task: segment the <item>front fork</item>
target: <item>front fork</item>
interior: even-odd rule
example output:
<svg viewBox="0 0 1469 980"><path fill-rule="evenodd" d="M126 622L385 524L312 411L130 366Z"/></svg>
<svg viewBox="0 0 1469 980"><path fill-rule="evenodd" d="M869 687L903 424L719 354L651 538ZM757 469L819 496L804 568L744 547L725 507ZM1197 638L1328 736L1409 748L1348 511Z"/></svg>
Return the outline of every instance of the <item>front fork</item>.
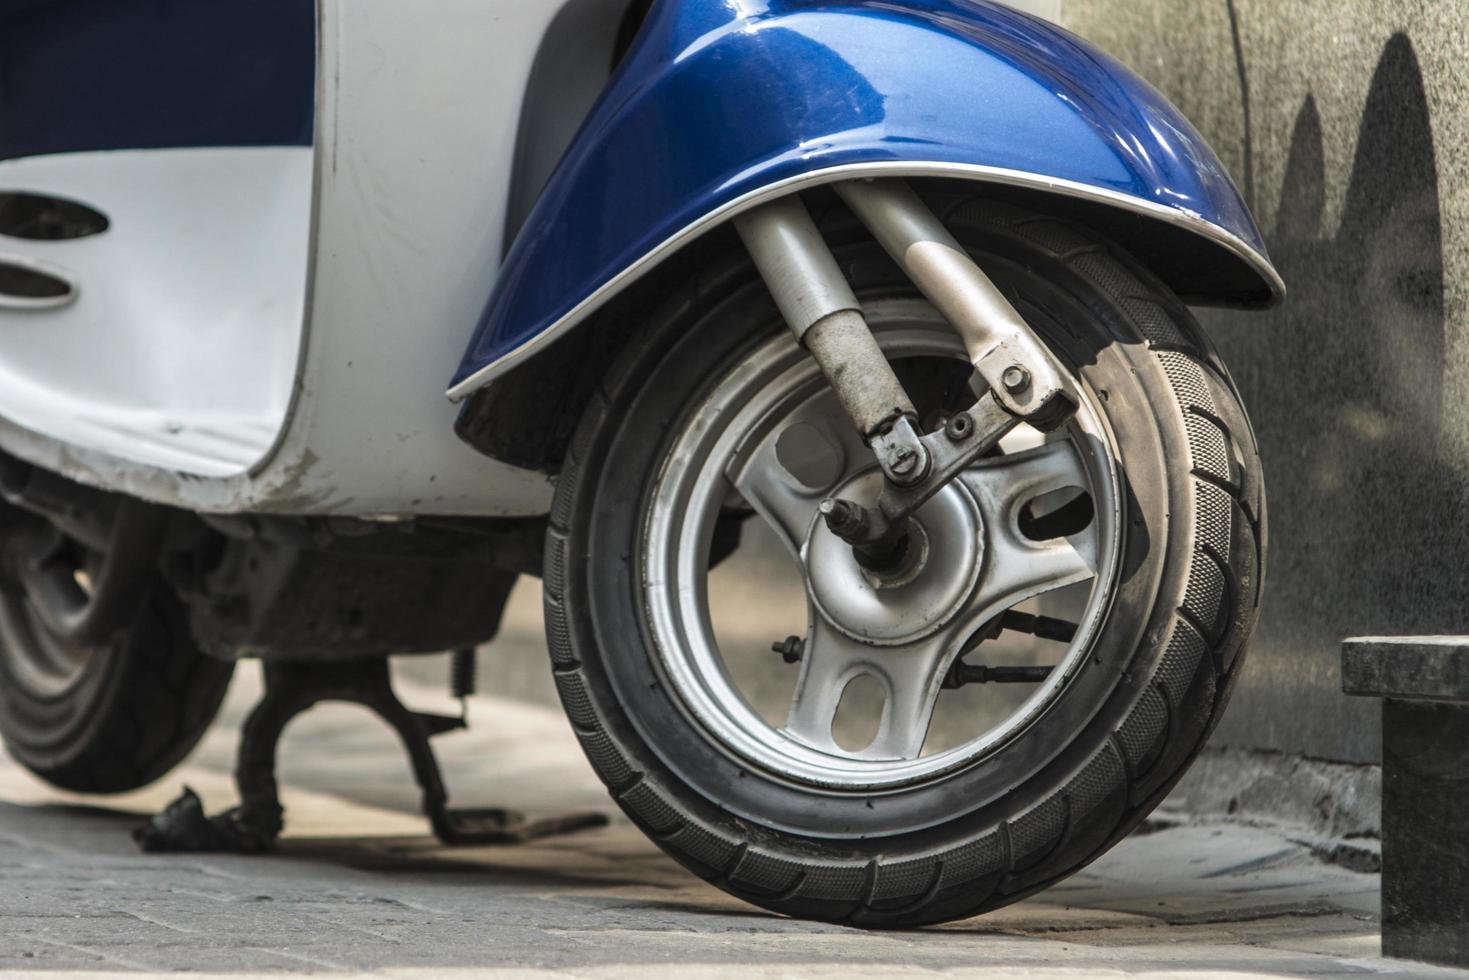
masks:
<svg viewBox="0 0 1469 980"><path fill-rule="evenodd" d="M974 366L989 388L971 407L949 418L941 430L924 435L917 430L914 406L869 329L856 298L800 198L792 194L739 215L734 223L789 327L818 362L845 411L875 455L886 478L876 508L834 497L821 502L821 513L832 532L852 545L860 562L878 573L903 561L910 515L1022 420L1044 431L1057 427L1074 412L1076 405L1065 389L1063 369L1015 309L907 183L897 178L837 183L835 191L917 287L959 333Z"/></svg>

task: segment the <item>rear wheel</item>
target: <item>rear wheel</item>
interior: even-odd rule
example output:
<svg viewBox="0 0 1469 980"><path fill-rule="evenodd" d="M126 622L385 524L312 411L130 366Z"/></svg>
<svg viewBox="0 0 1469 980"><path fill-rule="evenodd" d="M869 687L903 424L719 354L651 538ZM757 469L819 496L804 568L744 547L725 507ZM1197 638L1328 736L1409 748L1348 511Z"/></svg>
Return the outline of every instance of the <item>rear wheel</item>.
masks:
<svg viewBox="0 0 1469 980"><path fill-rule="evenodd" d="M1128 256L1071 224L978 199L947 203L945 221L1063 362L1081 409L1066 427L1047 436L1023 426L917 512L921 554L907 575L878 581L815 519L821 498L872 496L881 477L812 361L789 336L758 278L740 262L674 298L612 371L577 431L558 487L547 551L546 614L553 662L563 702L592 763L629 816L675 858L726 890L775 911L883 927L937 922L1006 905L1079 868L1136 825L1180 775L1223 709L1258 602L1263 552L1263 498L1256 447L1231 382L1184 307ZM827 231L873 329L931 429L982 391L954 332L861 234L830 222ZM786 630L775 601L732 615L719 610L725 588L711 570L739 522L761 522L782 545L800 622ZM793 639L758 661L722 626L743 617Z"/></svg>
<svg viewBox="0 0 1469 980"><path fill-rule="evenodd" d="M165 774L193 748L215 715L232 673L232 664L201 655L190 637L183 611L169 589L154 579L150 557L138 568L104 570L108 556L103 545L88 547L35 515L6 507L0 529L0 734L11 756L39 777L63 789L91 793L121 792L144 786ZM137 527L147 519L135 508L123 503L112 519L131 523L129 529L111 535L109 545L139 546ZM98 604L115 600L98 594L104 578L127 592L123 603L105 611ZM94 614L101 610L109 622L104 629Z"/></svg>

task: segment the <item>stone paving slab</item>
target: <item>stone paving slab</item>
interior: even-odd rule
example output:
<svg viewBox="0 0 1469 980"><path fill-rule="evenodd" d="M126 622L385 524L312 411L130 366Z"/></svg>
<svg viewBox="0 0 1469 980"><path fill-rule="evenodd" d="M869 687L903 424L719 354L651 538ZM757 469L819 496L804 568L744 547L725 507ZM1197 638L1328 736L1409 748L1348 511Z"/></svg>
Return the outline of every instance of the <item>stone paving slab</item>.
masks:
<svg viewBox="0 0 1469 980"><path fill-rule="evenodd" d="M283 793L289 828L277 855L140 855L126 835L130 827L189 783L212 809L230 804L233 731L258 686L258 673L241 672L219 723L186 765L154 787L99 803L44 788L7 761L0 768L0 977L115 977L164 972L185 976L572 977L725 976L779 977L1234 976L1469 975L1378 957L1377 877L1323 863L1279 830L1228 824L1154 822L1067 883L986 917L925 930L882 934L786 919L749 908L686 874L620 819L605 829L513 848L444 848L428 837L408 771L391 736L361 709L324 707L294 723L284 744ZM539 811L610 806L561 717L545 708L481 698L471 706L475 728L440 740L453 799L468 805L503 804ZM449 705L434 689L406 682L406 701L442 711Z"/></svg>

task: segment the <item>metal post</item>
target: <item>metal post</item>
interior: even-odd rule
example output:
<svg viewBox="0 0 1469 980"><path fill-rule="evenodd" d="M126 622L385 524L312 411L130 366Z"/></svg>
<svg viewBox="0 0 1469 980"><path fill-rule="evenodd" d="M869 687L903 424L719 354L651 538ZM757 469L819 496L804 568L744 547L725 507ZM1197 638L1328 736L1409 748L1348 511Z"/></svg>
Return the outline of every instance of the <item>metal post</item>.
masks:
<svg viewBox="0 0 1469 980"><path fill-rule="evenodd" d="M1382 780L1381 843L1382 953L1387 956L1469 968L1469 849L1469 718L1469 636L1353 637L1342 642L1341 681L1346 694L1382 699Z"/></svg>

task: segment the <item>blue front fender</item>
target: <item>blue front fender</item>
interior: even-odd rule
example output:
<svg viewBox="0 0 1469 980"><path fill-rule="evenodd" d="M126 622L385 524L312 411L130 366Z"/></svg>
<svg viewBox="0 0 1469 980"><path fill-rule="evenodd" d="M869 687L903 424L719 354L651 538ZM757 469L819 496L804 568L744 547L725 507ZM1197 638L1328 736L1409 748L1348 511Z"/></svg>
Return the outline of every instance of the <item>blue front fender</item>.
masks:
<svg viewBox="0 0 1469 980"><path fill-rule="evenodd" d="M449 394L458 399L545 345L675 248L758 200L814 183L877 174L962 177L1027 186L1155 219L1129 227L1185 229L1191 263L1211 266L1205 276L1180 267L1155 270L1189 299L1246 305L1270 303L1283 292L1257 229L1221 163L1186 119L1155 90L1107 55L1058 27L985 0L657 0L646 25L561 161L511 249Z"/></svg>

